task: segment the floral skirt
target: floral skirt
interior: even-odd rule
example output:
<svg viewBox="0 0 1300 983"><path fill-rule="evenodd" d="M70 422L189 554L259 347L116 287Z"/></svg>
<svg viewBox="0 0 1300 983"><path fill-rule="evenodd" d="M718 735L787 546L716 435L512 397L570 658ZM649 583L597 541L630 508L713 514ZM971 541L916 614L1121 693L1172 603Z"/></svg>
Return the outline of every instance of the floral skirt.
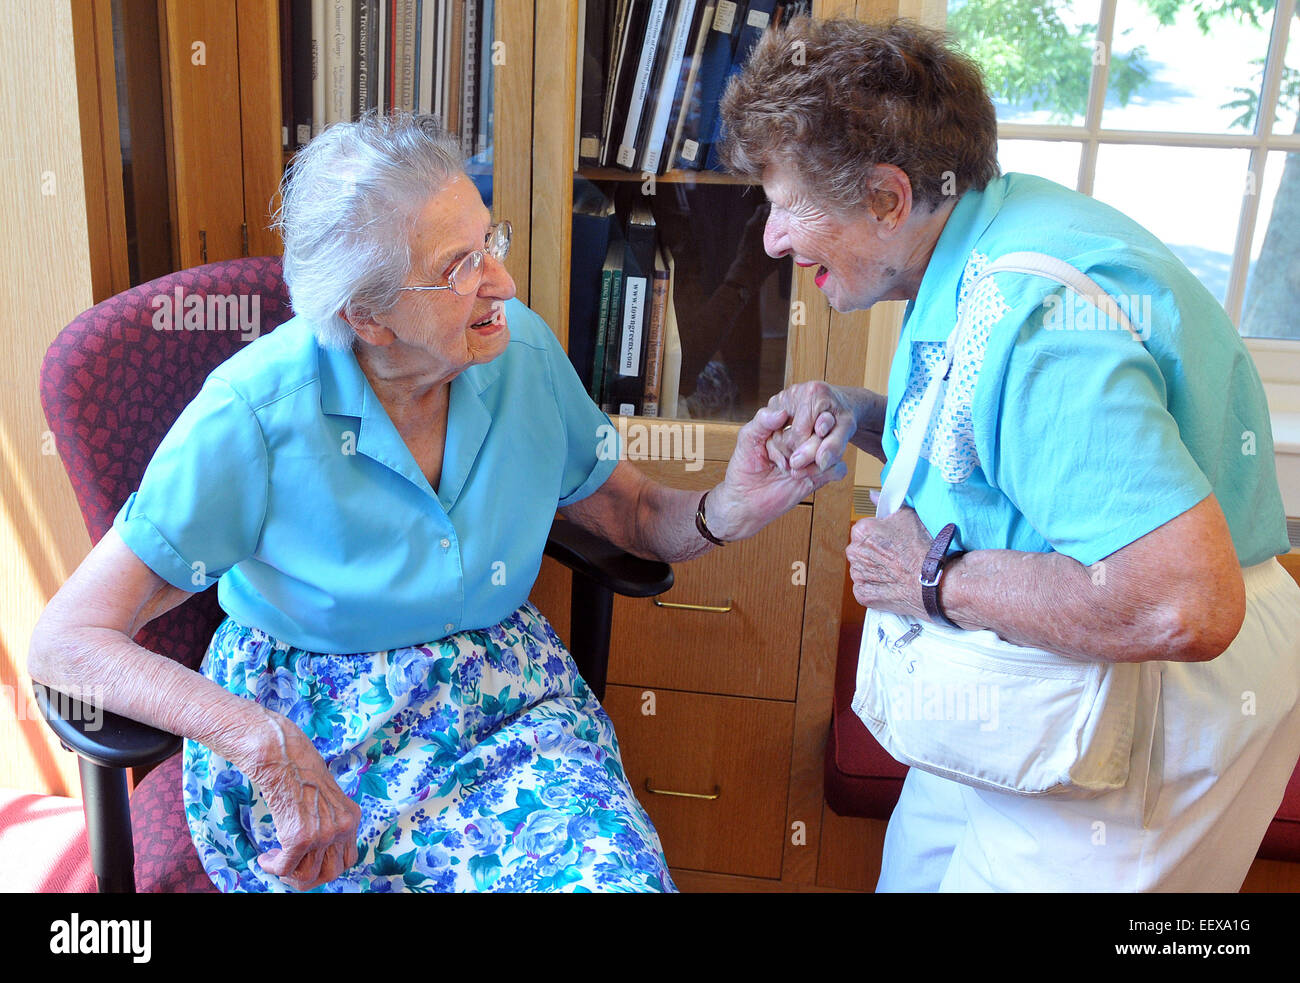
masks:
<svg viewBox="0 0 1300 983"><path fill-rule="evenodd" d="M553 891L675 891L655 828L628 786L612 724L548 622L530 603L488 629L466 631L423 645L352 655L324 655L296 649L228 618L217 630L203 663L202 673L227 689L287 716L310 737L343 791L361 807L357 864L316 892ZM229 762L190 739L184 742L184 800L187 819L203 867L221 891L284 892L291 889L256 863L257 854L279 846L264 796Z"/></svg>

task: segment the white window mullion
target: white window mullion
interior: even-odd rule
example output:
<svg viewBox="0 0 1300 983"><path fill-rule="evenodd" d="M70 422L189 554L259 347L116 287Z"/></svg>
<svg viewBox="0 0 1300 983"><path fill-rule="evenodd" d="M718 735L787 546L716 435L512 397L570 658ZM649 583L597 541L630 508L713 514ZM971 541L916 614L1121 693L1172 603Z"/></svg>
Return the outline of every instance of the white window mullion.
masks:
<svg viewBox="0 0 1300 983"><path fill-rule="evenodd" d="M1099 143L1098 139L1108 83L1117 0L1102 0L1093 58L1093 69L1090 81L1085 123L1088 136L1081 153L1078 186L1080 192L1091 195L1093 191Z"/></svg>
<svg viewBox="0 0 1300 983"><path fill-rule="evenodd" d="M1241 212L1233 254L1231 272L1225 308L1233 322L1239 329L1251 251L1253 245L1265 168L1274 127L1274 117L1279 96L1289 24L1294 13L1296 0L1282 0L1275 6L1275 15L1255 121L1255 144L1251 150L1248 182L1243 191Z"/></svg>

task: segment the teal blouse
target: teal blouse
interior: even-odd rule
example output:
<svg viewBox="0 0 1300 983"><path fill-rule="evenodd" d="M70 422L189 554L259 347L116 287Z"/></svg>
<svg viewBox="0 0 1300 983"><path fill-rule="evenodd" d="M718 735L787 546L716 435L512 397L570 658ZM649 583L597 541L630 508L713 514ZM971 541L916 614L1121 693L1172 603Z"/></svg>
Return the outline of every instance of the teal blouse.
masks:
<svg viewBox="0 0 1300 983"><path fill-rule="evenodd" d="M890 376L884 449L891 462L898 449L900 425L909 423L963 303L971 305L972 329L958 349L944 401L922 450L908 500L932 534L949 522L958 523L961 549L1003 548L1031 552L1057 551L1090 565L1181 514L1213 493L1224 510L1240 563L1251 566L1289 549L1275 468L1268 405L1255 365L1223 308L1161 242L1130 219L1101 202L1037 177L1011 173L961 197L944 228L914 301L909 304ZM1039 251L1069 262L1099 283L1129 316L1142 342L1054 281L1021 273L996 273L971 292L973 278L992 260L1014 251Z"/></svg>
<svg viewBox="0 0 1300 983"><path fill-rule="evenodd" d="M608 419L591 401L553 334L539 316L514 300L505 305L511 336L506 352L488 364L471 366L451 382L445 453L439 488L430 487L351 352L321 349L306 321L297 317L251 344L215 370L160 444L140 484L115 519L114 528L141 560L170 584L195 592L218 583L219 601L229 616L295 647L322 653L370 652L420 643L503 621L529 597L556 509L595 493L616 467L607 447Z"/></svg>

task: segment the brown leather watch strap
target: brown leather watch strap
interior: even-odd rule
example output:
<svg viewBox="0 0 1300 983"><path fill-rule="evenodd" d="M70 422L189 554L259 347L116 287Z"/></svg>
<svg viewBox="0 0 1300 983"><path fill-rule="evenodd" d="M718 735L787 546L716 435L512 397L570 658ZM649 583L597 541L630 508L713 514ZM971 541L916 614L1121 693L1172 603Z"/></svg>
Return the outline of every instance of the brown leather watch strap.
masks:
<svg viewBox="0 0 1300 983"><path fill-rule="evenodd" d="M939 604L938 593L938 586L942 577L944 560L948 558L948 550L957 532L955 523L949 523L934 537L923 563L919 578L922 589L922 597L927 615L934 621L960 630L960 626L950 620L943 612Z"/></svg>

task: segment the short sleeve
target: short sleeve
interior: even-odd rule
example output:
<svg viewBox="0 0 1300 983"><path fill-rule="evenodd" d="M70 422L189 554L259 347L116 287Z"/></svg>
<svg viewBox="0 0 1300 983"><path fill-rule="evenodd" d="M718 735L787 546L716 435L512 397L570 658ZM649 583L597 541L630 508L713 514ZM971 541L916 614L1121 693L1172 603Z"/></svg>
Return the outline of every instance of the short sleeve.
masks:
<svg viewBox="0 0 1300 983"><path fill-rule="evenodd" d="M566 446L559 506L564 507L586 498L598 490L613 472L620 456L618 432L607 416L592 400L553 333L543 325L541 333L546 350L553 391Z"/></svg>
<svg viewBox="0 0 1300 983"><path fill-rule="evenodd" d="M225 381L211 376L163 439L147 468L137 491L129 497L114 520L114 527L131 550L152 570L174 586L194 592L206 589L237 563L255 553L267 507L268 469L265 443L257 419L245 400Z"/></svg>
<svg viewBox="0 0 1300 983"><path fill-rule="evenodd" d="M1091 309L1086 316L1050 323L1079 324L1083 329L1045 328L1044 311L1073 311L1088 303L1062 288L1045 289L1045 281L1033 277L1027 290L1022 282L1006 294L1011 307L994 329L975 396L974 421L977 448L987 476L1055 550L1088 565L1119 550L1196 505L1212 492L1210 483L1180 438L1178 424L1167 409L1167 387L1159 366L1144 344L1123 328Z"/></svg>

